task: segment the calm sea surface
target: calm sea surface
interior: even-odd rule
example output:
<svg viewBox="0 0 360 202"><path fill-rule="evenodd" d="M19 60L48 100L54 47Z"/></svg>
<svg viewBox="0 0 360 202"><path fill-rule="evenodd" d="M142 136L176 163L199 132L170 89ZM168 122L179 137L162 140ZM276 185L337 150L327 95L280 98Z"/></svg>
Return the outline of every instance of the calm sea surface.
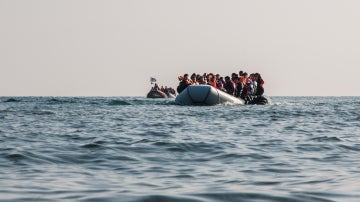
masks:
<svg viewBox="0 0 360 202"><path fill-rule="evenodd" d="M217 106L176 106L173 99L149 99L138 97L0 97L0 201L157 201L207 201L211 202L226 201L312 201L360 201L360 97L271 97L273 104L264 106L221 105Z"/></svg>

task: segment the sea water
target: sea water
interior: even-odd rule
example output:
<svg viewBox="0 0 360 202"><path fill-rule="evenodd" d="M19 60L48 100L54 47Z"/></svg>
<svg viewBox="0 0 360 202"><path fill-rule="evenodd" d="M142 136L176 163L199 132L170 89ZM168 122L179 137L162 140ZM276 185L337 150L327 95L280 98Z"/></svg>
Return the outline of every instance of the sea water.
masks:
<svg viewBox="0 0 360 202"><path fill-rule="evenodd" d="M174 99L148 99L141 97L0 97L0 201L203 201L322 201L360 201L360 97L271 97L273 103L264 106L256 105L179 106L174 104Z"/></svg>

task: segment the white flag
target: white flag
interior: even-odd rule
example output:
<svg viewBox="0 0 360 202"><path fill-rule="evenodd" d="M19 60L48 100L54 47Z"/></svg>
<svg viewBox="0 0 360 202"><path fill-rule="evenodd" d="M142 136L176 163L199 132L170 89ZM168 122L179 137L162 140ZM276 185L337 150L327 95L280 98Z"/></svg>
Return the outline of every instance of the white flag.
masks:
<svg viewBox="0 0 360 202"><path fill-rule="evenodd" d="M150 80L151 84L156 83L156 78L150 77Z"/></svg>

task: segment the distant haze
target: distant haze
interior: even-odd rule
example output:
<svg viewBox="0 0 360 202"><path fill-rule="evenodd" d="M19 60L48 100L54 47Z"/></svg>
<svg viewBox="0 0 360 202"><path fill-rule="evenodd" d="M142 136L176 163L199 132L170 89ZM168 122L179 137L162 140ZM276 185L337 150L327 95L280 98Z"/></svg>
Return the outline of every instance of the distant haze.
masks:
<svg viewBox="0 0 360 202"><path fill-rule="evenodd" d="M177 87L177 75L210 72L225 76L241 70L251 73L260 72L265 80L265 93L270 96L360 96L360 25L360 1L356 0L178 0L75 0L0 0L0 96L145 96L150 87L149 77L155 77L160 85Z"/></svg>

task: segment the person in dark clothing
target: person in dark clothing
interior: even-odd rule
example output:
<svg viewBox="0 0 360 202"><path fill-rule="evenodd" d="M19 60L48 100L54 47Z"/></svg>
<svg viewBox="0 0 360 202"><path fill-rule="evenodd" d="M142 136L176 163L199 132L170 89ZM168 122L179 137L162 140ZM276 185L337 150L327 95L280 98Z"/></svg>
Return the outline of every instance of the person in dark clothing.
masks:
<svg viewBox="0 0 360 202"><path fill-rule="evenodd" d="M191 82L189 78L188 79L188 74L184 74L184 75L177 88L177 91L179 94L190 85L191 85Z"/></svg>
<svg viewBox="0 0 360 202"><path fill-rule="evenodd" d="M231 80L229 76L227 76L226 75L225 80L224 88L227 93L233 96L235 95L235 83Z"/></svg>
<svg viewBox="0 0 360 202"><path fill-rule="evenodd" d="M264 93L264 89L263 84L264 86L264 81L259 73L256 73L254 74L255 78L256 83L257 81L257 86L256 90L255 95L263 95Z"/></svg>

